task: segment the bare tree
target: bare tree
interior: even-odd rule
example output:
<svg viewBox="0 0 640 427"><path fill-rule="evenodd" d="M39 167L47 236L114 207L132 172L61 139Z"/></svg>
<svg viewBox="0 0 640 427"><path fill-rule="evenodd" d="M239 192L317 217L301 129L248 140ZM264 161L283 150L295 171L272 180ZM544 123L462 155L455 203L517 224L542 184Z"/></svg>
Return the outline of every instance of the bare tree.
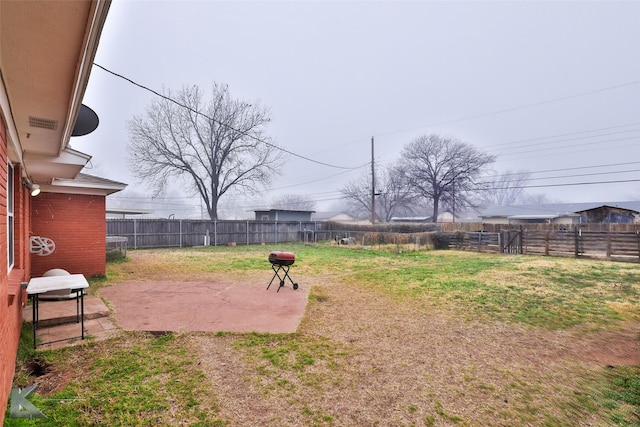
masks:
<svg viewBox="0 0 640 427"><path fill-rule="evenodd" d="M130 170L140 179L148 182L158 195L162 193L168 181L177 177L186 177L192 191L200 196L211 219L218 219L218 205L220 198L232 189L250 193L256 191L258 186L269 183L277 171L282 159L281 154L265 135L265 128L270 119L268 110L257 104L250 104L231 97L227 86L213 83L211 100L203 102L203 93L197 86L185 87L174 96L168 91L167 97L153 102L148 108L144 117L136 116L128 123L130 138L128 146Z"/></svg>
<svg viewBox="0 0 640 427"><path fill-rule="evenodd" d="M456 208L464 208L471 207L476 203L475 199L481 186L476 180L481 174L484 168L495 161L495 157L484 153L467 144L455 139L442 137L438 135L431 134L420 137L405 146L402 152L402 167L409 186L419 195L432 201L434 221L438 216L440 203L448 204L455 212Z"/></svg>
<svg viewBox="0 0 640 427"><path fill-rule="evenodd" d="M376 177L376 220L381 221L388 222L400 212L410 211L412 205L415 199L412 192L404 180L404 175L398 167L392 165L380 170ZM367 213L370 217L371 213L371 177L367 172L360 176L360 177L346 185L342 190L343 197L348 200L353 211L357 214Z"/></svg>
<svg viewBox="0 0 640 427"><path fill-rule="evenodd" d="M274 199L272 203L272 207L276 209L295 210L313 211L315 208L315 202L304 196L292 194L284 194Z"/></svg>
<svg viewBox="0 0 640 427"><path fill-rule="evenodd" d="M525 184L529 179L530 173L526 171L513 172L508 171L503 174L485 182L487 186L483 194L484 203L500 206L519 205L529 205L555 203L562 203L561 201L551 200L544 194L536 193L530 193L525 190Z"/></svg>
<svg viewBox="0 0 640 427"><path fill-rule="evenodd" d="M493 179L486 181L487 186L482 197L484 202L487 204L501 206L507 206L520 203L525 199L524 184L529 178L530 173L525 171L514 172L507 171L503 174L494 176Z"/></svg>
<svg viewBox="0 0 640 427"><path fill-rule="evenodd" d="M530 205L556 203L564 203L563 201L555 199L549 199L547 195L541 193L537 193L529 194L527 193L522 196L521 203L525 205Z"/></svg>
<svg viewBox="0 0 640 427"><path fill-rule="evenodd" d="M356 179L347 183L341 191L348 204L348 210L357 217L363 217L367 214L370 218L371 212L371 176L367 173L363 173Z"/></svg>

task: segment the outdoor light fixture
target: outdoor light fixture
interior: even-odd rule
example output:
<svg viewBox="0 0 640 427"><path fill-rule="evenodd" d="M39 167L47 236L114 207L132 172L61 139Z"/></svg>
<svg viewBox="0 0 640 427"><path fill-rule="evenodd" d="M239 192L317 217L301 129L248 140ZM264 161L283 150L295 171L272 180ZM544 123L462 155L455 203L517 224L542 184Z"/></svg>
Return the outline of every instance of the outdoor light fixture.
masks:
<svg viewBox="0 0 640 427"><path fill-rule="evenodd" d="M23 181L23 185L27 187L30 191L30 195L34 197L40 194L41 190L39 185L28 181Z"/></svg>

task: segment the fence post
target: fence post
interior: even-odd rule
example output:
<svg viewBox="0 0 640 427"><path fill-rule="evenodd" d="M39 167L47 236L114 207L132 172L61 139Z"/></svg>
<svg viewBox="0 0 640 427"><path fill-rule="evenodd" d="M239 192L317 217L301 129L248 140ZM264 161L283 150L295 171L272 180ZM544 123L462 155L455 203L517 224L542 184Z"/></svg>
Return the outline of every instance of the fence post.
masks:
<svg viewBox="0 0 640 427"><path fill-rule="evenodd" d="M578 231L577 227L574 227L574 236L575 254L575 258L578 258L579 256L579 242Z"/></svg>
<svg viewBox="0 0 640 427"><path fill-rule="evenodd" d="M179 222L179 245L181 249L183 245L182 236L182 219L180 219Z"/></svg>
<svg viewBox="0 0 640 427"><path fill-rule="evenodd" d="M545 255L548 256L549 254L549 244L550 232L548 229L545 234L545 240L544 238L545 244Z"/></svg>
<svg viewBox="0 0 640 427"><path fill-rule="evenodd" d="M607 232L606 245L606 258L609 259L610 259L612 250L612 245L611 236L609 232Z"/></svg>
<svg viewBox="0 0 640 427"><path fill-rule="evenodd" d="M217 246L217 221L214 221L214 246Z"/></svg>
<svg viewBox="0 0 640 427"><path fill-rule="evenodd" d="M249 221L246 221L246 241L247 247L249 244Z"/></svg>
<svg viewBox="0 0 640 427"><path fill-rule="evenodd" d="M503 231L500 231L498 234L498 241L499 253L504 253L505 251L504 244L504 240L502 237Z"/></svg>
<svg viewBox="0 0 640 427"><path fill-rule="evenodd" d="M275 227L275 242L277 245L278 241L278 223L277 221L274 223Z"/></svg>
<svg viewBox="0 0 640 427"><path fill-rule="evenodd" d="M137 249L137 223L135 218L133 219L134 237L134 249Z"/></svg>
<svg viewBox="0 0 640 427"><path fill-rule="evenodd" d="M524 254L524 234L522 225L520 225L518 233L518 253L520 254Z"/></svg>

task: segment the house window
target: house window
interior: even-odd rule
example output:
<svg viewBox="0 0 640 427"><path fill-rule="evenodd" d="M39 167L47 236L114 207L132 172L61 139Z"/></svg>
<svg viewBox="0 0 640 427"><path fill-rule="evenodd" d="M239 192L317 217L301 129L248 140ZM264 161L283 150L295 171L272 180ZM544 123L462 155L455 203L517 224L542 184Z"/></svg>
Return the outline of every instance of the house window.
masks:
<svg viewBox="0 0 640 427"><path fill-rule="evenodd" d="M7 167L7 239L8 268L11 270L14 264L14 193L15 189L14 180L14 167L9 163Z"/></svg>

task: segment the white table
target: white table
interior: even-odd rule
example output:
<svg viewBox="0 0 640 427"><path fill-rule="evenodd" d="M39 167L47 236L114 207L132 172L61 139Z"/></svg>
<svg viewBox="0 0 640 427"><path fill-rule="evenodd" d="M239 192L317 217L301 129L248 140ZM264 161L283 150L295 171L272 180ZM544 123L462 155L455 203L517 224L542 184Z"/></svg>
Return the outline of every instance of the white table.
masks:
<svg viewBox="0 0 640 427"><path fill-rule="evenodd" d="M72 275L42 277L32 278L29 282L26 290L28 295L32 298L33 320L33 330L34 348L37 348L36 333L38 328L39 318L39 295L48 291L65 290L76 293L76 323L81 323L82 331L80 337L72 337L67 339L80 338L84 339L84 289L90 287L87 281L83 274L70 274ZM64 339L45 343L41 343L41 345L59 341L68 340Z"/></svg>

